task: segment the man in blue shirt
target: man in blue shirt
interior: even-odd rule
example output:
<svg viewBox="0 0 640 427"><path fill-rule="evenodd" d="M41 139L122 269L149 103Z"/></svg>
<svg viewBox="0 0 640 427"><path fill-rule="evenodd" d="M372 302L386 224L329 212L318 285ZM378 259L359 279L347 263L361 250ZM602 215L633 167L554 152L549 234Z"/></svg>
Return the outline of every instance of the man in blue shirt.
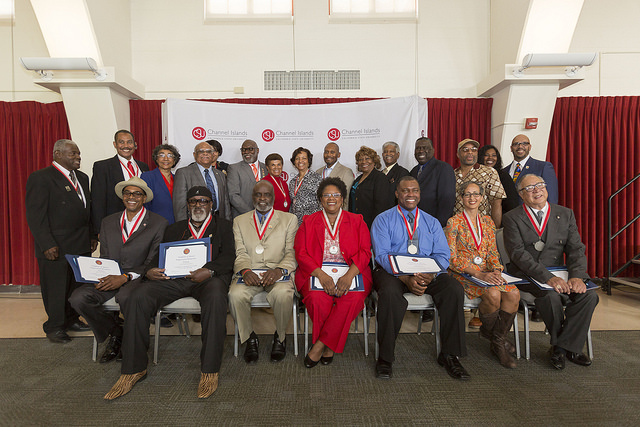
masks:
<svg viewBox="0 0 640 427"><path fill-rule="evenodd" d="M403 254L434 258L445 270L449 264L450 250L440 223L437 219L417 208L420 198L420 187L416 178L407 175L398 180L396 191L398 205L378 215L372 224L371 235L375 255L376 267L373 273L374 287L378 294L378 340L380 351L376 367L376 378L391 378L394 358L395 341L400 330L408 304L402 294L409 292L419 296L425 293L431 295L439 312L441 324L442 349L438 357L438 363L446 368L449 375L457 379L468 379L469 375L457 358L466 354L464 314L463 309L464 294L462 286L447 273L433 274L420 273L395 277L389 261L388 254Z"/></svg>

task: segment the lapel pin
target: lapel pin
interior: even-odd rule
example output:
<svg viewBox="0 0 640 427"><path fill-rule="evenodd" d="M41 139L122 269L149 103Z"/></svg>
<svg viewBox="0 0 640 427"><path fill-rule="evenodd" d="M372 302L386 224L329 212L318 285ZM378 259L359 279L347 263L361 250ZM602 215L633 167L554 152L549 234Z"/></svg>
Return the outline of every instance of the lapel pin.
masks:
<svg viewBox="0 0 640 427"><path fill-rule="evenodd" d="M560 220L560 216L556 216L557 220Z"/></svg>
<svg viewBox="0 0 640 427"><path fill-rule="evenodd" d="M66 191L69 191L67 192L71 191L69 186L65 186Z"/></svg>

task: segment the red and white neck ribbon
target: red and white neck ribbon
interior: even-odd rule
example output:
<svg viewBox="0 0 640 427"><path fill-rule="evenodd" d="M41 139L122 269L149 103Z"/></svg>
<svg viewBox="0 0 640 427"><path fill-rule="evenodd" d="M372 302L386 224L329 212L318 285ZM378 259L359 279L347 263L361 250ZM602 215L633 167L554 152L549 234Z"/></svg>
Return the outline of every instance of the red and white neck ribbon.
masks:
<svg viewBox="0 0 640 427"><path fill-rule="evenodd" d="M78 185L75 185L70 178L68 174L67 174L62 170L54 163L52 163L52 166L54 166L69 182L72 186L77 193L78 191L79 183L78 181Z"/></svg>
<svg viewBox="0 0 640 427"><path fill-rule="evenodd" d="M265 234L268 226L274 214L275 209L274 211L273 207L266 216L266 217L261 226L259 222L258 212L254 210L254 217L253 215L254 224L256 231L260 241L261 241Z"/></svg>
<svg viewBox="0 0 640 427"><path fill-rule="evenodd" d="M533 225L536 232L541 239L543 233L546 228L550 214L550 210L548 201L545 206L546 210L546 213L543 219L542 224L539 225L537 219L533 216L534 213L532 209L523 204L523 207L530 221Z"/></svg>
<svg viewBox="0 0 640 427"><path fill-rule="evenodd" d="M285 199L285 201L287 196L286 194L283 186L280 182L281 177L277 177L273 176L273 182L275 182L277 187L278 187Z"/></svg>
<svg viewBox="0 0 640 427"><path fill-rule="evenodd" d="M473 227L468 215L464 210L463 214L466 223L472 235L476 249L479 250L482 242L482 227L480 217L480 215L477 215L476 218L477 229Z"/></svg>
<svg viewBox="0 0 640 427"><path fill-rule="evenodd" d="M342 209L340 209L337 217L333 227L330 226L330 222L326 213L323 209L323 218L324 224L328 232L331 239L335 241L337 238L338 233L342 219Z"/></svg>
<svg viewBox="0 0 640 427"><path fill-rule="evenodd" d="M139 228L141 220L144 216L147 210L143 207L134 217L131 222L133 222L133 226L130 231L127 232L125 225L126 217L126 209L122 214L120 222L121 226L121 233L124 244L134 232Z"/></svg>
<svg viewBox="0 0 640 427"><path fill-rule="evenodd" d="M294 190L294 196L297 196L297 193L304 179L307 175L306 173L302 179L299 174L297 178L296 179L297 183Z"/></svg>
<svg viewBox="0 0 640 427"><path fill-rule="evenodd" d="M198 231L196 231L190 220L188 224L193 239L201 239L212 220L212 216L210 212L209 214Z"/></svg>
<svg viewBox="0 0 640 427"><path fill-rule="evenodd" d="M120 162L124 170L127 172L129 179L135 176L140 176L140 170L136 162L132 158L130 161L135 172L135 174L132 174L131 172L125 163L124 163L119 159Z"/></svg>
<svg viewBox="0 0 640 427"><path fill-rule="evenodd" d="M398 211L401 215L403 219L408 233L409 239L409 240L413 240L413 237L418 227L419 219L419 209L416 209L416 214L414 220L413 228L412 230L409 224L409 223L404 214L400 208L398 204L397 209Z"/></svg>

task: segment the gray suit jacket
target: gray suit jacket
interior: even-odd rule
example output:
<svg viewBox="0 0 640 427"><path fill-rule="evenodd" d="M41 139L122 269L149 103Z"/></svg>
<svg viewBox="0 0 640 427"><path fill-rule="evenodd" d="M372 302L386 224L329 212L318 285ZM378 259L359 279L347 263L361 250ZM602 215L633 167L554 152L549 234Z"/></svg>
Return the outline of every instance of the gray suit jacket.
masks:
<svg viewBox="0 0 640 427"><path fill-rule="evenodd" d="M355 178L353 171L349 168L343 165L338 162L336 162L333 169L328 177L335 177L339 178L346 184L347 190L347 196L343 203L343 209L347 209L349 205L348 202L350 191ZM315 171L322 177L324 168L326 167L322 167L318 169Z"/></svg>
<svg viewBox="0 0 640 427"><path fill-rule="evenodd" d="M175 177L173 193L173 206L175 221L177 222L188 218L187 211L187 203L186 196L189 189L194 186L207 186L196 162L179 169L175 172ZM217 199L218 197L218 209L220 217L231 220L231 212L229 202L229 196L227 192L227 186L226 177L223 172L215 168L211 168L217 182L218 190Z"/></svg>
<svg viewBox="0 0 640 427"><path fill-rule="evenodd" d="M162 241L168 222L165 218L148 210L137 229L123 244L120 223L122 212L116 213L108 216L103 219L100 231L100 257L118 261L124 273L134 272L144 276L147 266L158 253L159 245Z"/></svg>
<svg viewBox="0 0 640 427"><path fill-rule="evenodd" d="M242 214L253 210L252 194L253 188L256 184L256 180L250 165L244 161L229 165L227 172L227 186L232 217L234 218ZM266 177L268 173L265 165L259 161L259 167L260 179Z"/></svg>
<svg viewBox="0 0 640 427"><path fill-rule="evenodd" d="M518 276L527 275L543 283L554 277L545 267L561 266L566 265L569 273L569 278L588 278L587 271L587 261L585 253L585 246L582 242L577 227L574 214L571 209L550 203L550 214L547 226L542 236L545 246L541 252L535 250L534 245L538 240L538 236L523 207L518 207L508 212L503 216L504 236L505 246L511 260L508 269L509 273Z"/></svg>

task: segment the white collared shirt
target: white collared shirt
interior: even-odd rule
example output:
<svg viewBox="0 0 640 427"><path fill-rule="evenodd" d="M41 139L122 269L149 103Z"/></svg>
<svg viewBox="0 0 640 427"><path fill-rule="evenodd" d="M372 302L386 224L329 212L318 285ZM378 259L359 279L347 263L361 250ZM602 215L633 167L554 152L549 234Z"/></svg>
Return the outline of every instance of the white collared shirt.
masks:
<svg viewBox="0 0 640 427"><path fill-rule="evenodd" d="M130 160L128 160L118 154L117 155L117 156L120 162L120 164L125 181L129 179L129 176L130 172L127 168L128 162L131 161L133 165L137 177L141 177L140 176L142 172L140 168L132 155Z"/></svg>
<svg viewBox="0 0 640 427"><path fill-rule="evenodd" d="M389 166L385 167L382 171L386 176L390 170L398 163L396 161L395 163Z"/></svg>
<svg viewBox="0 0 640 427"><path fill-rule="evenodd" d="M550 203L546 202L544 207L540 210L534 208L529 206L527 206L530 211L533 215L533 217L537 222L537 212L541 211L542 213L542 218L545 218L547 213L549 209L549 204Z"/></svg>
<svg viewBox="0 0 640 427"><path fill-rule="evenodd" d="M323 170L322 177L324 178L329 177L337 163L336 161L331 167L327 167L325 164L325 168Z"/></svg>
<svg viewBox="0 0 640 427"><path fill-rule="evenodd" d="M66 177L70 179L69 175L70 175L71 171L68 170L61 165L57 162L53 160L53 164L64 173ZM74 173L78 182L78 188L79 188L82 195L82 201L85 207L87 206L86 197L83 190L82 185L81 186L78 178L74 171Z"/></svg>
<svg viewBox="0 0 640 427"><path fill-rule="evenodd" d="M513 178L516 168L517 163L519 163L521 168L521 175L524 170L527 162L530 158L530 155L527 155L523 160L519 161L519 162L515 160L513 161L509 170L509 175Z"/></svg>

